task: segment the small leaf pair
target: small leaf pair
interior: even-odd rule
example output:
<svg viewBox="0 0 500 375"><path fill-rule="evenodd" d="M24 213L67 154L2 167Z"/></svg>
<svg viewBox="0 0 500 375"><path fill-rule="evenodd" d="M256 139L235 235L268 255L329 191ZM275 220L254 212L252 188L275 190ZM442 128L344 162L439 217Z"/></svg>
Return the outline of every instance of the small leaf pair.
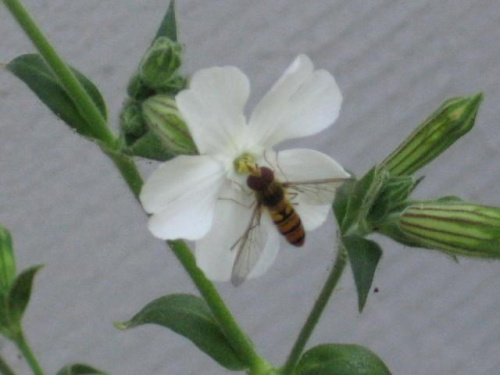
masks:
<svg viewBox="0 0 500 375"><path fill-rule="evenodd" d="M21 321L30 299L34 278L37 272L43 266L35 266L27 269L22 272L16 277L15 257L13 252L11 236L9 232L4 228L0 226L0 290L0 332L10 339L14 339L19 332Z"/></svg>

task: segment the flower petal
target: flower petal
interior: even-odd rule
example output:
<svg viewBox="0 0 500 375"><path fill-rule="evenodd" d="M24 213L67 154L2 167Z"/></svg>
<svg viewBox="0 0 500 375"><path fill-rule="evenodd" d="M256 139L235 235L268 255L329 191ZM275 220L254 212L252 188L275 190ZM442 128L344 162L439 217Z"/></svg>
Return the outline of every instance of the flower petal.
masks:
<svg viewBox="0 0 500 375"><path fill-rule="evenodd" d="M304 55L299 55L278 81L262 99L255 109L250 120L250 130L255 143L268 148L288 139L313 135L325 129L337 119L342 101L342 96L339 88L333 76L325 70L313 71L313 65L310 59Z"/></svg>
<svg viewBox="0 0 500 375"><path fill-rule="evenodd" d="M341 183L336 182L320 183L318 182L326 180L344 179L350 176L338 163L327 155L314 150L302 149L292 149L266 155L266 158L270 163L275 172L278 179L291 184L289 191L294 193L293 201L294 207L299 215L306 230L311 230L317 228L325 221L333 202L336 189ZM292 188L296 182L297 189Z"/></svg>
<svg viewBox="0 0 500 375"><path fill-rule="evenodd" d="M190 240L198 239L205 235L211 227L218 194L224 181L224 169L221 164L206 156L179 156L174 159L161 165L150 177L146 182L140 194L140 200L146 212L153 214L149 222L149 228L153 235L162 239L173 239L182 238Z"/></svg>
<svg viewBox="0 0 500 375"><path fill-rule="evenodd" d="M246 123L244 112L244 107L250 93L250 85L247 77L238 68L227 66L210 68L198 71L192 78L189 89L183 91L176 96L177 105L187 123L192 136L201 154L208 154L234 152L236 147L235 140L239 138L241 133L245 131Z"/></svg>
<svg viewBox="0 0 500 375"><path fill-rule="evenodd" d="M228 281L231 277L232 270L237 253L236 249L231 249L238 241L244 233L249 224L253 211L252 203L253 197L248 195L242 191L237 191L228 184L222 190L215 210L214 225L208 234L196 243L195 251L197 264L205 273L208 278L219 281Z"/></svg>

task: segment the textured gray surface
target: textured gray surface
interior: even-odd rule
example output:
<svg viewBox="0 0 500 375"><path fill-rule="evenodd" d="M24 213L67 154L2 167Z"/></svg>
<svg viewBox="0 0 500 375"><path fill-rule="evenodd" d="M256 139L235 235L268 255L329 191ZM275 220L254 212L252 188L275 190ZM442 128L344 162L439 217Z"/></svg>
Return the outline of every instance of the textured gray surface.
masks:
<svg viewBox="0 0 500 375"><path fill-rule="evenodd" d="M416 193L422 197L456 194L472 200L499 205L500 163L499 145L500 7L498 0L401 1L387 0L309 0L249 1L179 0L182 41L186 44L186 69L189 73L206 66L231 64L241 67L250 77L253 89L251 105L265 92L297 53L308 53L318 67L329 69L336 77L346 99L337 126L321 136L302 141L300 146L313 147L331 155L359 175L394 148L410 130L447 97L483 91L487 95L474 131L423 172L428 176ZM25 87L5 71L0 71L0 222L13 231L20 268L40 263L46 264L37 281L35 293L25 321L29 336L48 373L53 373L66 362L85 361L116 374L218 374L225 373L185 340L171 333L150 326L123 333L113 328L112 321L129 317L150 300L168 293L194 290L172 255L146 231L145 218L109 161L94 146L74 135L49 113ZM310 344L332 341L367 345L384 359L395 374L468 374L491 375L500 373L500 264L467 260L456 264L433 252L404 248L384 239L385 253L374 282L381 292L371 295L364 314L358 315L351 274L347 272ZM97 82L107 100L115 127L127 80L160 21L168 1L25 0L63 56ZM264 354L277 365L283 360L327 273L325 265L332 257L333 230L327 226L311 234L309 243L303 251L284 248L270 273L237 289L222 283L220 289L240 322ZM4 62L33 49L4 9L0 6L0 59ZM1 350L22 374L29 372L10 344L0 341ZM152 168L143 162L145 172Z"/></svg>

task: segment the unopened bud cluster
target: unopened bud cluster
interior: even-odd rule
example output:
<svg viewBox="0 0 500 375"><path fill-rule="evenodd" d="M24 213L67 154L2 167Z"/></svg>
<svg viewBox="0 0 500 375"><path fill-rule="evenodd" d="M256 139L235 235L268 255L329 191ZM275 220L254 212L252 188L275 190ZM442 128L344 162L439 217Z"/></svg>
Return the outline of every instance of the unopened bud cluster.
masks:
<svg viewBox="0 0 500 375"><path fill-rule="evenodd" d="M167 160L178 154L195 154L197 151L184 121L176 106L174 98L179 91L186 87L187 79L178 73L182 63L182 49L180 44L166 37L161 36L155 40L142 59L137 72L132 78L127 89L129 99L121 112L121 129L124 142L124 151L130 154L157 160Z"/></svg>

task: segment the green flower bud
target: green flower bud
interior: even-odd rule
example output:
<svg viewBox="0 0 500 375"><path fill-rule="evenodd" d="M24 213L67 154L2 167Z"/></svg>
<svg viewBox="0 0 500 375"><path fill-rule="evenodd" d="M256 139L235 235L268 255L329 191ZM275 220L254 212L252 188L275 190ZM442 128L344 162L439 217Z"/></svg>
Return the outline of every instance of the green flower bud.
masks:
<svg viewBox="0 0 500 375"><path fill-rule="evenodd" d="M15 279L16 273L16 267L14 254L12 246L12 240L9 231L4 228L0 225L0 295L6 296L9 292L12 285Z"/></svg>
<svg viewBox="0 0 500 375"><path fill-rule="evenodd" d="M187 126L178 110L174 99L164 94L159 94L148 99L142 103L142 112L147 125L152 132L157 135L160 140L172 154L176 155L181 154L197 154L197 149L192 139Z"/></svg>
<svg viewBox="0 0 500 375"><path fill-rule="evenodd" d="M477 94L469 97L458 97L450 99L445 102L428 118L390 155L386 158L382 164L394 175L410 175L430 162L443 152L462 136L472 129L479 108L483 97L482 93Z"/></svg>
<svg viewBox="0 0 500 375"><path fill-rule="evenodd" d="M131 145L133 143L147 132L147 127L142 115L142 113L140 105L133 103L126 103L120 115L120 127L126 143L127 145Z"/></svg>
<svg viewBox="0 0 500 375"><path fill-rule="evenodd" d="M456 200L438 200L412 203L390 224L380 227L379 231L406 245L440 250L452 256L465 256L479 258L500 258L500 208L481 206Z"/></svg>
<svg viewBox="0 0 500 375"><path fill-rule="evenodd" d="M166 37L158 37L143 58L139 68L139 75L142 82L148 87L155 89L161 89L168 86L169 81L174 77L181 64L182 46L178 43L173 41Z"/></svg>

